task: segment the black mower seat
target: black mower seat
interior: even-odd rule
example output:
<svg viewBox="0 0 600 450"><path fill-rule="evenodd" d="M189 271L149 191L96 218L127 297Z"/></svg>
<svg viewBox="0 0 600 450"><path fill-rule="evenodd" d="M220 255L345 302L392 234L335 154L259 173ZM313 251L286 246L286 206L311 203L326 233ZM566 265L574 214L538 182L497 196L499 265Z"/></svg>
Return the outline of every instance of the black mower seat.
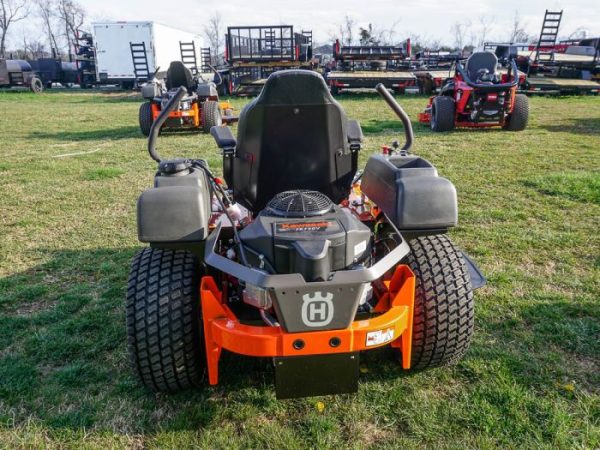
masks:
<svg viewBox="0 0 600 450"><path fill-rule="evenodd" d="M356 169L357 153L350 150L348 133L362 136L357 122L349 122L341 106L333 99L323 78L317 73L305 70L284 70L270 75L260 95L242 110L239 119L237 144L233 167L233 186L235 199L254 212L262 210L270 199L280 192L293 189L303 189L319 191L327 195L337 204L348 194Z"/></svg>
<svg viewBox="0 0 600 450"><path fill-rule="evenodd" d="M467 60L465 67L467 73L469 77L472 81L476 81L479 75L478 72L483 69L487 69L490 74L494 74L497 68L498 60L495 54L487 51L481 52L476 52L471 55Z"/></svg>
<svg viewBox="0 0 600 450"><path fill-rule="evenodd" d="M190 69L184 65L181 61L174 61L170 63L169 68L167 72L166 81L166 86L168 90L174 89L178 88L182 86L186 88L191 93L190 91L193 90L195 83L194 78Z"/></svg>

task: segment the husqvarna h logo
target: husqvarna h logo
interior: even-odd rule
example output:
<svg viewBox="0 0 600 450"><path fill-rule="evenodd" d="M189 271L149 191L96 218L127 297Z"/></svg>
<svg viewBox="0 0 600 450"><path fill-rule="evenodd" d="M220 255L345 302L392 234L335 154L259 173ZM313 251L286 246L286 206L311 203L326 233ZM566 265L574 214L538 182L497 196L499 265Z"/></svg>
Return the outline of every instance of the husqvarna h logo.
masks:
<svg viewBox="0 0 600 450"><path fill-rule="evenodd" d="M325 292L324 296L322 292L318 291L313 294L315 295L305 294L302 298L303 302L301 312L302 322L309 327L320 327L328 325L333 320L334 308L332 300L334 298L332 293Z"/></svg>

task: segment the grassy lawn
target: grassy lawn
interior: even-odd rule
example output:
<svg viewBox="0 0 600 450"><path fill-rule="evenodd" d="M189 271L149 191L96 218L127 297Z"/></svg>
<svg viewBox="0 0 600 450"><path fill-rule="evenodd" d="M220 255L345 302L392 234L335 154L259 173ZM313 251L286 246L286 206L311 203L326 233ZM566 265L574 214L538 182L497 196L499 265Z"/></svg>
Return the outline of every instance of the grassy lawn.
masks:
<svg viewBox="0 0 600 450"><path fill-rule="evenodd" d="M532 98L530 127L522 134L495 130L461 131L435 135L417 123L415 152L433 162L441 174L455 182L459 197L460 224L450 236L480 264L490 283L476 294L476 334L470 350L458 366L406 375L385 350L368 354L362 360L360 387L356 395L276 401L269 361L223 355L220 386L171 396L151 394L138 384L128 365L125 341L124 299L129 260L141 246L136 240L135 201L140 192L151 184L155 165L149 158L136 121L140 100L134 95L70 92L30 93L0 92L0 448L340 448L600 448L600 125L600 98ZM360 120L367 138L363 158L402 133L401 127L382 101L371 95L350 95L340 99L349 116ZM219 156L209 135L179 134L161 138L158 149L165 155L205 157L218 172ZM400 98L413 120L427 99L409 96ZM238 112L246 100L233 100Z"/></svg>

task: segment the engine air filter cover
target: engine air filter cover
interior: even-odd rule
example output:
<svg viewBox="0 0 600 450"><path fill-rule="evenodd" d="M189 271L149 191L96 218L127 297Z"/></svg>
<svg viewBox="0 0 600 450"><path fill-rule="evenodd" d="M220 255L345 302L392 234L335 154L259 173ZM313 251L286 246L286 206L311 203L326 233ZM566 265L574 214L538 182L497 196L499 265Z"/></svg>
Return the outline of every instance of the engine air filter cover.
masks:
<svg viewBox="0 0 600 450"><path fill-rule="evenodd" d="M334 203L325 195L317 191L303 190L292 190L282 192L278 194L267 204L266 213L273 216L293 218L320 216L334 210Z"/></svg>

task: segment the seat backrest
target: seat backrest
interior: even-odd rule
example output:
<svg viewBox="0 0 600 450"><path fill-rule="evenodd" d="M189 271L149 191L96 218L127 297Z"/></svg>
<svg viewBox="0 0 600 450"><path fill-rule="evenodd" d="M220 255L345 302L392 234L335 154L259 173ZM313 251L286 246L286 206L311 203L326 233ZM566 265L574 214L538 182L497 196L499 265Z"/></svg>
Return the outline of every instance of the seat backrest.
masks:
<svg viewBox="0 0 600 450"><path fill-rule="evenodd" d="M243 109L239 118L236 154L233 163L233 182L234 198L255 213L263 209L267 202L278 193L293 189L307 189L322 192L338 203L348 194L356 169L357 153L352 151L348 143L346 115L340 105L333 99L322 76L317 73L305 70L284 70L270 75L260 95Z"/></svg>
<svg viewBox="0 0 600 450"><path fill-rule="evenodd" d="M498 60L495 54L486 50L481 52L476 52L469 56L467 60L465 68L469 77L474 81L477 79L477 72L482 69L487 69L490 74L494 74L497 68Z"/></svg>
<svg viewBox="0 0 600 450"><path fill-rule="evenodd" d="M187 67L180 61L172 61L167 72L166 79L166 86L169 90L178 88L182 86L189 90L193 89L194 85L194 79L191 70Z"/></svg>

